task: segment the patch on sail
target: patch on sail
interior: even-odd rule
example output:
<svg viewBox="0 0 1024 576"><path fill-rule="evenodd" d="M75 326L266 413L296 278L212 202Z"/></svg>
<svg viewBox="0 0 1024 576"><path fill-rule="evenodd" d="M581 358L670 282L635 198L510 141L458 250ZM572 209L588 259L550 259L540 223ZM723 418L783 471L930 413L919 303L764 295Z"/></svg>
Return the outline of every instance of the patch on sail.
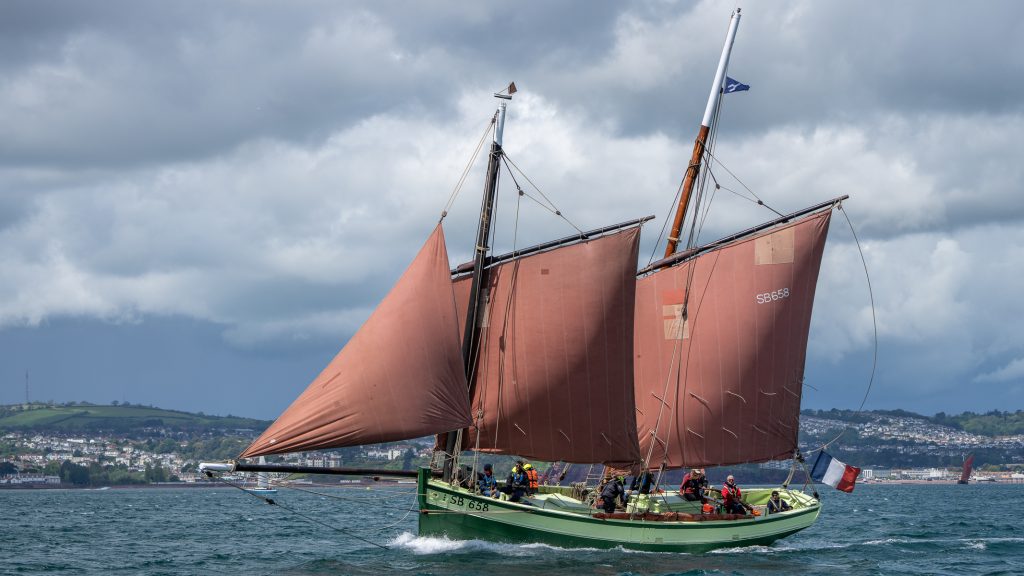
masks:
<svg viewBox="0 0 1024 576"><path fill-rule="evenodd" d="M790 226L755 240L755 265L794 263L794 227Z"/></svg>
<svg viewBox="0 0 1024 576"><path fill-rule="evenodd" d="M683 304L672 304L670 305L663 305L664 331L664 338L667 340L679 340L689 338L688 321L683 315Z"/></svg>
<svg viewBox="0 0 1024 576"><path fill-rule="evenodd" d="M491 308L490 297L486 293L481 296L481 303L479 309L479 314L477 323L479 328L486 328L490 327L490 322L489 320Z"/></svg>

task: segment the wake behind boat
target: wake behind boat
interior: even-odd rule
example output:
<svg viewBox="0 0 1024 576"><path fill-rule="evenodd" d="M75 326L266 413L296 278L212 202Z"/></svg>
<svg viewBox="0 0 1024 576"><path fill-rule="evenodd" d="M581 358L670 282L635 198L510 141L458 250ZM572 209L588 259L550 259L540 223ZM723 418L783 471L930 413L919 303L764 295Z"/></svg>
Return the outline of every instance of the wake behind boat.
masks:
<svg viewBox="0 0 1024 576"><path fill-rule="evenodd" d="M239 458L396 441L437 434L434 466L415 472L420 534L571 546L695 552L741 545L767 544L812 525L822 510L797 447L800 402L812 305L831 212L845 197L817 204L707 244L697 244L697 227L706 210L707 163L710 159L732 45L740 19L738 8L733 14L706 109L683 181L663 259L636 270L642 217L500 255L490 253L499 177L505 167L517 183L502 143L507 105L516 91L515 84L495 95L500 101L491 124L493 133L472 262L451 269L442 218L407 270L362 327L317 378ZM792 459L790 477L778 490L788 509L768 515L769 490L748 490L739 500L743 514L716 509L711 497L691 502L660 486L666 470ZM499 497L486 496L477 485L485 454L510 454L537 461L604 465L601 474L582 486L535 486L522 498L508 485ZM621 475L647 476L653 484L646 494L633 493L621 512L595 509L596 485ZM208 471L300 471L294 467L236 463L202 465ZM803 491L788 489L793 477L802 468L808 477ZM361 471L319 469L319 473L365 473Z"/></svg>

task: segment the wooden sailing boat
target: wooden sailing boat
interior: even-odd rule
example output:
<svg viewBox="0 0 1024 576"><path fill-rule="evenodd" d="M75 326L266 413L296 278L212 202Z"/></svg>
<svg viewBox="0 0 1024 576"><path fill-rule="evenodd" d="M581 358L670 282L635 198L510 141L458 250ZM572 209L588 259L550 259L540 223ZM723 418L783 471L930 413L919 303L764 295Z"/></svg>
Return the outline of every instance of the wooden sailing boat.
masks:
<svg viewBox="0 0 1024 576"><path fill-rule="evenodd" d="M967 456L963 462L962 471L961 475L956 484L968 484L972 473L974 457L973 453Z"/></svg>
<svg viewBox="0 0 1024 576"><path fill-rule="evenodd" d="M791 214L701 247L692 242L677 252L682 226L711 132L740 15L737 9L732 19L664 258L636 273L641 219L594 230L498 257L489 253L506 105L516 87L500 93L473 262L450 271L442 224L438 225L403 276L347 345L289 408L240 457L378 443L438 434L438 468L418 470L419 533L572 546L622 547L658 551L702 551L719 547L769 543L813 524L822 507L815 496L783 489L792 510L768 516L702 515L700 505L666 493L633 497L624 514L598 514L576 489L547 485L523 503L484 497L472 490L481 453L514 454L535 460L601 464L635 471L737 464L797 457L798 416L811 307L831 209L841 198ZM203 465L206 470L267 470L269 465ZM749 490L745 501L755 507L766 503L771 490Z"/></svg>

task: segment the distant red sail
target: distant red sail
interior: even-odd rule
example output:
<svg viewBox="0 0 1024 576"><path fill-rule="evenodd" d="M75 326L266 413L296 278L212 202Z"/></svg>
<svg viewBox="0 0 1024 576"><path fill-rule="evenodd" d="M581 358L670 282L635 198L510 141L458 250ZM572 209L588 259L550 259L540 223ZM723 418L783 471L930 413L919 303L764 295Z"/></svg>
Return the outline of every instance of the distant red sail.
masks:
<svg viewBox="0 0 1024 576"><path fill-rule="evenodd" d="M458 326L443 230L439 224L411 265L365 323L333 360L294 402L240 457L246 457L403 440L461 428L470 424L467 384L462 360Z"/></svg>
<svg viewBox="0 0 1024 576"><path fill-rule="evenodd" d="M797 445L799 411L812 306L831 211L824 211L706 253L674 267L663 269L638 280L635 337L635 387L639 440L644 458L651 454L650 468L657 468L664 461L668 467L701 467L790 458Z"/></svg>
<svg viewBox="0 0 1024 576"><path fill-rule="evenodd" d="M539 460L585 463L596 462L632 463L639 461L632 381L633 316L639 227L502 264L489 270L486 297L481 316L481 341L471 402L473 415L482 418L464 434L462 449L473 449L478 441L483 451L515 454ZM469 281L456 281L457 301L468 302Z"/></svg>
<svg viewBox="0 0 1024 576"><path fill-rule="evenodd" d="M963 464L962 473L960 478L959 483L965 484L968 483L972 472L973 463L974 459L974 455L970 454L964 462Z"/></svg>

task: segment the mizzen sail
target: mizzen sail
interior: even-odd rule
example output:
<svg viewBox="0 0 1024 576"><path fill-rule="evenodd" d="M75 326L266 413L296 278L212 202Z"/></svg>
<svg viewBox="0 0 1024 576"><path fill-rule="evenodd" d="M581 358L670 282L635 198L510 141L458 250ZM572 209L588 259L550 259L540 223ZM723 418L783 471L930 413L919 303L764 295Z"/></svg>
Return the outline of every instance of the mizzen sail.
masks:
<svg viewBox="0 0 1024 576"><path fill-rule="evenodd" d="M478 447L484 451L515 454L548 461L638 463L639 457L634 411L632 350L636 260L640 228L636 228L500 264L488 270L488 284L480 316L481 342L475 364L471 403L475 422L463 436L463 450ZM468 301L468 281L456 281L457 301Z"/></svg>
<svg viewBox="0 0 1024 576"><path fill-rule="evenodd" d="M460 349L459 330L442 227L438 225L411 265L365 323L332 361L295 401L240 457L245 457L393 441L418 437L468 426L470 422L467 386Z"/></svg>
<svg viewBox="0 0 1024 576"><path fill-rule="evenodd" d="M797 445L800 407L807 341L815 289L831 213L830 209L726 245L670 268L662 269L637 281L635 387L639 439L644 457L651 453L650 467L712 466L790 458Z"/></svg>

